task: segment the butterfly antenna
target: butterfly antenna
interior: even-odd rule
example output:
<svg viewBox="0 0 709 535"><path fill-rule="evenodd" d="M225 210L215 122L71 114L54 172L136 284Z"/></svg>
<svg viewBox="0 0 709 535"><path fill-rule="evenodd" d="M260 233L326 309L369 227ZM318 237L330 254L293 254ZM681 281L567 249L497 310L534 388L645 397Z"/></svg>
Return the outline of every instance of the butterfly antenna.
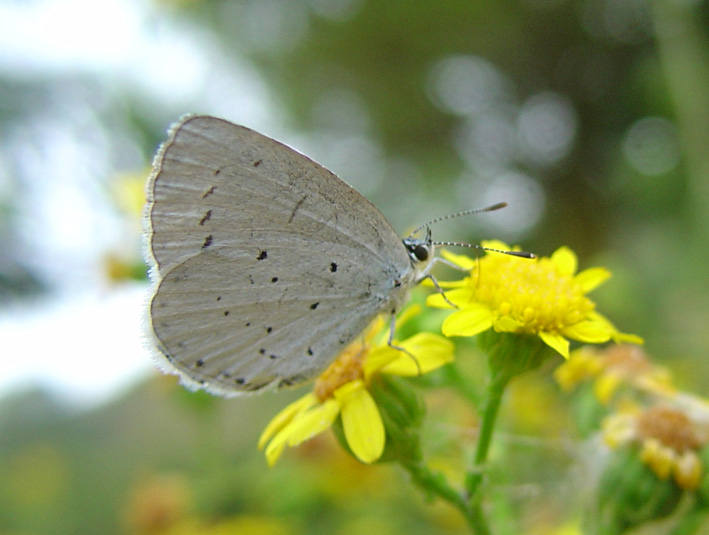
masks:
<svg viewBox="0 0 709 535"><path fill-rule="evenodd" d="M458 217L478 213L495 211L503 208L507 206L507 202L501 202L482 208L467 210L435 218L419 226L410 233L409 238L410 238L419 231L435 223Z"/></svg>
<svg viewBox="0 0 709 535"><path fill-rule="evenodd" d="M436 241L431 244L438 246L454 246L470 248L483 251L499 253L528 259L533 259L537 257L534 254L529 252L504 250L486 247L479 245L460 242L442 242Z"/></svg>

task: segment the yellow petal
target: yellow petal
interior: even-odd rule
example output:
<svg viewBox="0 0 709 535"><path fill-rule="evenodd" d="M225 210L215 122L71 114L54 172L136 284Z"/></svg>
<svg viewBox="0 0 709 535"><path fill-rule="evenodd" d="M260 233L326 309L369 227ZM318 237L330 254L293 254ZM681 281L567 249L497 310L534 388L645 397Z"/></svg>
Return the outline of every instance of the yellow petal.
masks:
<svg viewBox="0 0 709 535"><path fill-rule="evenodd" d="M574 278L574 282L578 284L582 287L584 293L588 293L598 287L609 278L610 278L611 274L607 269L600 267L587 269L577 274Z"/></svg>
<svg viewBox="0 0 709 535"><path fill-rule="evenodd" d="M294 446L317 434L329 426L337 415L339 408L338 403L332 399L310 411L305 408L293 415L290 422L275 430L275 434L266 447L265 454L269 466L273 466L281 455L286 445ZM317 399L312 393L289 406L282 413L286 412L293 406L305 407L312 399L317 405ZM319 430L312 422L323 424L323 414L326 420L330 417L326 414L334 407L335 411L331 418L330 423ZM265 431L260 441L264 441Z"/></svg>
<svg viewBox="0 0 709 535"><path fill-rule="evenodd" d="M464 270L469 271L473 269L477 263L477 259L473 259L465 255L460 255L452 253L446 250L442 250L440 254L445 259L459 266Z"/></svg>
<svg viewBox="0 0 709 535"><path fill-rule="evenodd" d="M587 319L604 327L608 332L611 338L617 343L629 343L637 345L642 345L645 341L640 337L633 334L622 333L618 332L614 325L606 317L594 310L587 314Z"/></svg>
<svg viewBox="0 0 709 535"><path fill-rule="evenodd" d="M398 357L379 370L383 373L404 376L416 376L420 374L427 373L453 361L454 355L454 343L438 335L423 332L415 335L399 344L407 353L398 350ZM418 366L414 360L412 354L416 359Z"/></svg>
<svg viewBox="0 0 709 535"><path fill-rule="evenodd" d="M554 372L554 376L560 386L563 390L568 391L576 387L576 385L588 379L595 377L602 371L603 367L602 361L596 356L595 351L591 350L587 345L581 348L571 352L568 360L558 366Z"/></svg>
<svg viewBox="0 0 709 535"><path fill-rule="evenodd" d="M444 289L451 288L459 288L468 286L469 282L464 277L463 279L451 281L443 281L436 279L438 286ZM429 278L423 280L420 284L425 287L431 288L435 288L433 281Z"/></svg>
<svg viewBox="0 0 709 535"><path fill-rule="evenodd" d="M587 313L586 318L589 320L602 325L610 332L616 331L617 330L611 322L604 316L595 310L590 311L592 312Z"/></svg>
<svg viewBox="0 0 709 535"><path fill-rule="evenodd" d="M556 334L540 331L539 335L543 342L567 359L569 358L569 342L562 335Z"/></svg>
<svg viewBox="0 0 709 535"><path fill-rule="evenodd" d="M358 338L360 342L366 344L370 343L379 335L384 331L385 324L388 327L390 319L390 315L386 314L380 314L374 319ZM388 334L388 328L387 330L387 336ZM357 343L356 341L352 343Z"/></svg>
<svg viewBox="0 0 709 535"><path fill-rule="evenodd" d="M445 297L451 302L457 306L461 307L466 306L471 302L473 295L473 291L468 284L465 288L461 288L450 290L445 292ZM450 304L446 302L441 293L436 293L428 296L426 302L427 306L438 308L451 308Z"/></svg>
<svg viewBox="0 0 709 535"><path fill-rule="evenodd" d="M282 430L280 434L287 435L287 444L292 447L297 445L309 439L327 429L333 422L339 412L340 406L336 400L331 398L319 405L301 414Z"/></svg>
<svg viewBox="0 0 709 535"><path fill-rule="evenodd" d="M422 306L416 303L414 303L407 307L400 313L396 319L395 329L398 329L415 316L421 313L422 309Z"/></svg>
<svg viewBox="0 0 709 535"><path fill-rule="evenodd" d="M636 345L640 345L644 344L644 339L641 337L636 335L616 332L611 335L614 342L619 343L627 343Z"/></svg>
<svg viewBox="0 0 709 535"><path fill-rule="evenodd" d="M550 258L552 262L555 266L558 273L562 275L572 276L576 273L578 262L576 255L569 247L562 246L553 253Z"/></svg>
<svg viewBox="0 0 709 535"><path fill-rule="evenodd" d="M452 308L450 304L447 303L443 297L443 295L439 293L428 295L426 301L426 305L433 308Z"/></svg>
<svg viewBox="0 0 709 535"><path fill-rule="evenodd" d="M575 366L575 359L571 358L555 369L553 376L563 391L571 391L582 380L586 378L586 377L582 370Z"/></svg>
<svg viewBox="0 0 709 535"><path fill-rule="evenodd" d="M639 456L642 461L649 465L658 478L663 480L667 479L670 475L677 456L675 452L670 448L661 444L656 438L646 438L643 442Z"/></svg>
<svg viewBox="0 0 709 535"><path fill-rule="evenodd" d="M410 320L422 311L422 306L417 303L414 303L405 308L396 318L394 328L396 332L398 330ZM377 326L377 331L380 335L378 339L377 345L383 345L387 343L390 335L390 328L384 329L384 321L381 321ZM370 342L374 339L374 335L366 340ZM384 319L385 315L380 314L378 317ZM386 319L390 321L390 316L386 316ZM386 327L390 327L388 323Z"/></svg>
<svg viewBox="0 0 709 535"><path fill-rule="evenodd" d="M262 449L267 442L272 438L274 434L289 424L292 419L298 414L305 411L317 403L317 397L312 393L309 394L290 404L274 417L263 431L258 442L258 448Z"/></svg>
<svg viewBox="0 0 709 535"><path fill-rule="evenodd" d="M494 321L493 326L496 332L515 332L522 327L523 327L523 323L519 322L508 316L504 316Z"/></svg>
<svg viewBox="0 0 709 535"><path fill-rule="evenodd" d="M371 375L378 372L383 368L400 357L401 351L393 347L386 345L382 345L371 348L367 356L363 366L364 373L367 378ZM398 343L393 340L394 345Z"/></svg>
<svg viewBox="0 0 709 535"><path fill-rule="evenodd" d="M287 437L282 437L276 436L276 438L268 444L268 446L265 451L266 460L269 466L274 466L277 461L280 457L285 447Z"/></svg>
<svg viewBox="0 0 709 535"><path fill-rule="evenodd" d="M490 328L492 325L494 317L490 308L485 305L477 303L473 303L465 308L454 312L445 319L442 325L442 331L445 336L473 336Z"/></svg>
<svg viewBox="0 0 709 535"><path fill-rule="evenodd" d="M622 384L622 379L617 374L611 373L606 373L597 379L593 386L593 390L594 394L601 404L606 405L610 402L615 393Z"/></svg>
<svg viewBox="0 0 709 535"><path fill-rule="evenodd" d="M615 413L605 418L602 422L603 440L610 448L614 449L635 439L635 428L633 423L634 419L627 414L623 413Z"/></svg>
<svg viewBox="0 0 709 535"><path fill-rule="evenodd" d="M699 487L704 471L701 460L694 451L686 451L681 453L675 464L673 471L675 480L680 487L690 490L694 490Z"/></svg>
<svg viewBox="0 0 709 535"><path fill-rule="evenodd" d="M602 343L610 340L610 332L608 331L607 326L602 323L591 321L582 321L565 328L561 333L565 336L586 343Z"/></svg>
<svg viewBox="0 0 709 535"><path fill-rule="evenodd" d="M371 463L379 459L384 449L385 443L385 431L383 423L375 402L360 380L346 385L335 391L335 397L340 400L341 407L341 417L345 436L348 444L352 451L359 460L365 463Z"/></svg>

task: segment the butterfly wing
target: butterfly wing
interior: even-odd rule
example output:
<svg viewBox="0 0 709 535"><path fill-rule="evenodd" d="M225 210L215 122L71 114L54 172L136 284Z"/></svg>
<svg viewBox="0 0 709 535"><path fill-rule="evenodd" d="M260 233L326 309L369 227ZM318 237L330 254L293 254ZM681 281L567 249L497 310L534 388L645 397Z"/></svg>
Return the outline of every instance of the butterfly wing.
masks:
<svg viewBox="0 0 709 535"><path fill-rule="evenodd" d="M175 127L157 157L148 188L149 247L156 289L149 308L153 339L164 358L163 369L180 374L189 385L228 395L275 386L297 385L315 376L381 311L396 307L413 283L414 274L404 246L388 222L372 204L336 176L299 153L253 131L213 117L197 116L187 118Z"/></svg>

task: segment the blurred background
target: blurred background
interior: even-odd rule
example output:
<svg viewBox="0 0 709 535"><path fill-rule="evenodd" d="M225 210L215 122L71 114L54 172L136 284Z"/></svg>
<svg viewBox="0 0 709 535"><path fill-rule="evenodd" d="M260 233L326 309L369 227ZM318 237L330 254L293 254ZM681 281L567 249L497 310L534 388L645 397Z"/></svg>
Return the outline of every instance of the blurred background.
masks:
<svg viewBox="0 0 709 535"><path fill-rule="evenodd" d="M374 202L402 234L430 218L506 200L508 209L437 225L435 239L477 242L495 237L545 256L564 244L578 252L581 268L606 265L614 277L592 296L620 330L644 336L648 353L672 371L680 387L704 395L709 384L706 350L709 334L709 45L709 3L699 0L510 0L493 2L362 0L0 0L0 453L0 534L253 533L463 533L465 527L454 510L426 502L394 467L359 467L324 438L289 453L271 470L254 447L260 430L294 394L289 392L226 401L184 391L154 369L140 335L148 288L141 243L143 188L154 153L170 124L188 111L218 115L285 142L331 169ZM518 501L517 528L533 534L563 523L569 508L540 497L545 477L566 481L558 453L572 461L576 453L548 372L519 380L505 408L509 435L538 437L517 443L514 478L497 489ZM433 462L445 471L451 450L470 448L474 411L443 391L431 397Z"/></svg>

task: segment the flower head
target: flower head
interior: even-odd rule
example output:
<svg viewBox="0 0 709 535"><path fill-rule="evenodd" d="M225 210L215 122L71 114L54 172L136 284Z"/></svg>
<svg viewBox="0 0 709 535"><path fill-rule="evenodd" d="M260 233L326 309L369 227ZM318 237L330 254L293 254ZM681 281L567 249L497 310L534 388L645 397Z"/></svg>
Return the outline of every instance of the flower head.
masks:
<svg viewBox="0 0 709 535"><path fill-rule="evenodd" d="M385 337L375 343L376 334L380 333L383 323L379 318L363 335L360 339L350 344L316 381L313 391L288 406L271 421L260 437L259 448L265 447L266 458L271 466L275 463L286 446L294 447L329 428L340 417L348 447L361 462L372 463L379 459L384 450L386 435L384 424L376 403L370 392L371 380L379 374L389 374L410 377L429 372L453 360L453 343L433 333L419 333L401 342L394 342L395 347L388 346ZM412 307L404 313L405 317L415 312Z"/></svg>
<svg viewBox="0 0 709 535"><path fill-rule="evenodd" d="M698 452L709 443L706 426L692 419L684 409L663 404L644 409L633 407L607 417L603 425L603 436L606 443L613 449L629 444L638 446L640 460L652 470L659 479L665 480L672 476L679 487L690 490L696 489L699 485L706 469L703 465Z"/></svg>
<svg viewBox="0 0 709 535"><path fill-rule="evenodd" d="M602 343L610 340L640 343L640 337L621 333L603 316L596 311L596 304L585 295L611 277L605 268L589 268L577 274L577 256L568 247L560 247L550 257L527 259L493 252L485 255L478 263L478 269L472 272L477 262L468 257L442 252L446 259L471 272L468 277L454 283L441 283L442 287L450 288L444 296L458 308L445 319L442 329L445 336L473 336L492 328L499 333L518 333L538 336L543 342L566 358L569 356L569 339L590 343ZM444 309L450 307L441 294L429 296L427 304ZM510 250L509 246L501 242L485 242L483 246L501 250Z"/></svg>
<svg viewBox="0 0 709 535"><path fill-rule="evenodd" d="M639 391L671 399L676 393L669 372L664 368L652 363L642 349L636 345L623 344L600 350L590 346L585 346L571 352L570 358L555 370L554 375L562 389L569 391L583 381L593 381L593 392L598 401L605 405L609 404L621 387L626 386Z"/></svg>

